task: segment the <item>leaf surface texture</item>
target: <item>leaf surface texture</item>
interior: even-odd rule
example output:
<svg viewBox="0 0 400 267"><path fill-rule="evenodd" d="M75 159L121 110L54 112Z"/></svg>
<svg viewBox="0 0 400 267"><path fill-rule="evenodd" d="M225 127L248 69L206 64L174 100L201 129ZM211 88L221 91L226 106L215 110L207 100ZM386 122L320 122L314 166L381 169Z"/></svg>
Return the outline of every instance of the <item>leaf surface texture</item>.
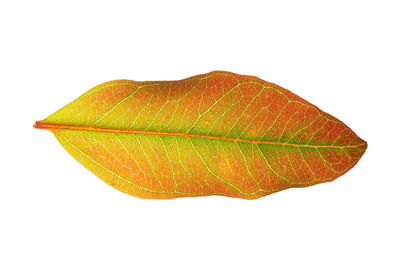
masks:
<svg viewBox="0 0 400 267"><path fill-rule="evenodd" d="M284 88L255 77L220 71L217 71L177 81L161 81L139 82L128 80L111 81L97 86L44 120L36 122L35 127L50 130L67 151L83 165L107 183L121 191L142 198L168 198L217 195L254 199L291 187L302 187L334 180L352 168L366 151L367 144L342 122Z"/></svg>

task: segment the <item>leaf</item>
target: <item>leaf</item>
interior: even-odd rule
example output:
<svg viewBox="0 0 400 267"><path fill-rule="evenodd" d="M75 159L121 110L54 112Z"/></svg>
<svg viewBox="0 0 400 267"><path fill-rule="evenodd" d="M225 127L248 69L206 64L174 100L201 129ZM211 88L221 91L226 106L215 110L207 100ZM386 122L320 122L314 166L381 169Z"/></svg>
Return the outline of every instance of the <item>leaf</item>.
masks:
<svg viewBox="0 0 400 267"><path fill-rule="evenodd" d="M368 145L342 122L289 91L255 77L217 71L177 81L163 81L139 82L127 80L112 81L97 86L44 120L35 122L34 127L51 131L67 151L83 165L111 186L125 193L142 198L170 198L215 195L253 199L292 187L303 187L333 180L350 170L360 160Z"/></svg>

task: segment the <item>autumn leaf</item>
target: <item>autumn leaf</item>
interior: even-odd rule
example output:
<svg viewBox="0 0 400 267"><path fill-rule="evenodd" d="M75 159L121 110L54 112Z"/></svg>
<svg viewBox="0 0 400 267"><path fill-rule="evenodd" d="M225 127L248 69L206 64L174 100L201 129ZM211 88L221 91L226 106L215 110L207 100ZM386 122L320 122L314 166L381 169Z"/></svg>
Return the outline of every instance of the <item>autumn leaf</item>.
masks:
<svg viewBox="0 0 400 267"><path fill-rule="evenodd" d="M35 122L34 127L51 131L66 150L83 165L111 186L125 193L142 198L170 198L215 195L253 199L292 187L303 187L333 180L350 170L359 160L367 148L367 144L342 122L284 88L255 77L218 71L177 81L161 81L139 82L128 80L111 81L97 86L44 120Z"/></svg>

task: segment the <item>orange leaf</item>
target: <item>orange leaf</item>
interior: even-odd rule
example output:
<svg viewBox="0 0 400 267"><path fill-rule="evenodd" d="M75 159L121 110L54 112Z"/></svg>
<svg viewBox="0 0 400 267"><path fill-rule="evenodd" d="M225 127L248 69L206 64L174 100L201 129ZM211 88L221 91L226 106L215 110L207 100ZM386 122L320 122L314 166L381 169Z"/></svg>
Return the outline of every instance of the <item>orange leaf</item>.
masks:
<svg viewBox="0 0 400 267"><path fill-rule="evenodd" d="M255 77L217 71L177 81L162 81L140 82L125 80L112 81L97 86L44 120L36 122L33 127L50 130L69 153L83 165L107 183L121 191L142 198L170 198L194 196L220 195L250 199L258 198L291 187L302 187L333 180L350 170L360 160L368 145L342 122L289 91Z"/></svg>

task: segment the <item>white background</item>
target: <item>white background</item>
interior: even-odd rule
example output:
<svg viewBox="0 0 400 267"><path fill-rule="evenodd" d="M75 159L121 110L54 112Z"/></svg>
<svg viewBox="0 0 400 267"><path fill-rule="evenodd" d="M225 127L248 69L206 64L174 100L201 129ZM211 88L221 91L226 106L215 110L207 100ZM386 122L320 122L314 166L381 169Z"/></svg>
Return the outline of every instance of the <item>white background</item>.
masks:
<svg viewBox="0 0 400 267"><path fill-rule="evenodd" d="M400 180L399 132L400 48L399 31L400 21L398 1L115 1L0 1L1 154L0 217L0 266L308 266L400 266L400 232L399 228ZM124 78L135 80L172 80L212 71L224 70L253 75L285 87L342 120L369 143L368 150L354 169L334 182L301 189L291 189L253 201L220 197L167 200L143 200L123 194L105 184L73 159L57 142L50 132L32 129L33 121L43 119L97 84L110 80Z"/></svg>

